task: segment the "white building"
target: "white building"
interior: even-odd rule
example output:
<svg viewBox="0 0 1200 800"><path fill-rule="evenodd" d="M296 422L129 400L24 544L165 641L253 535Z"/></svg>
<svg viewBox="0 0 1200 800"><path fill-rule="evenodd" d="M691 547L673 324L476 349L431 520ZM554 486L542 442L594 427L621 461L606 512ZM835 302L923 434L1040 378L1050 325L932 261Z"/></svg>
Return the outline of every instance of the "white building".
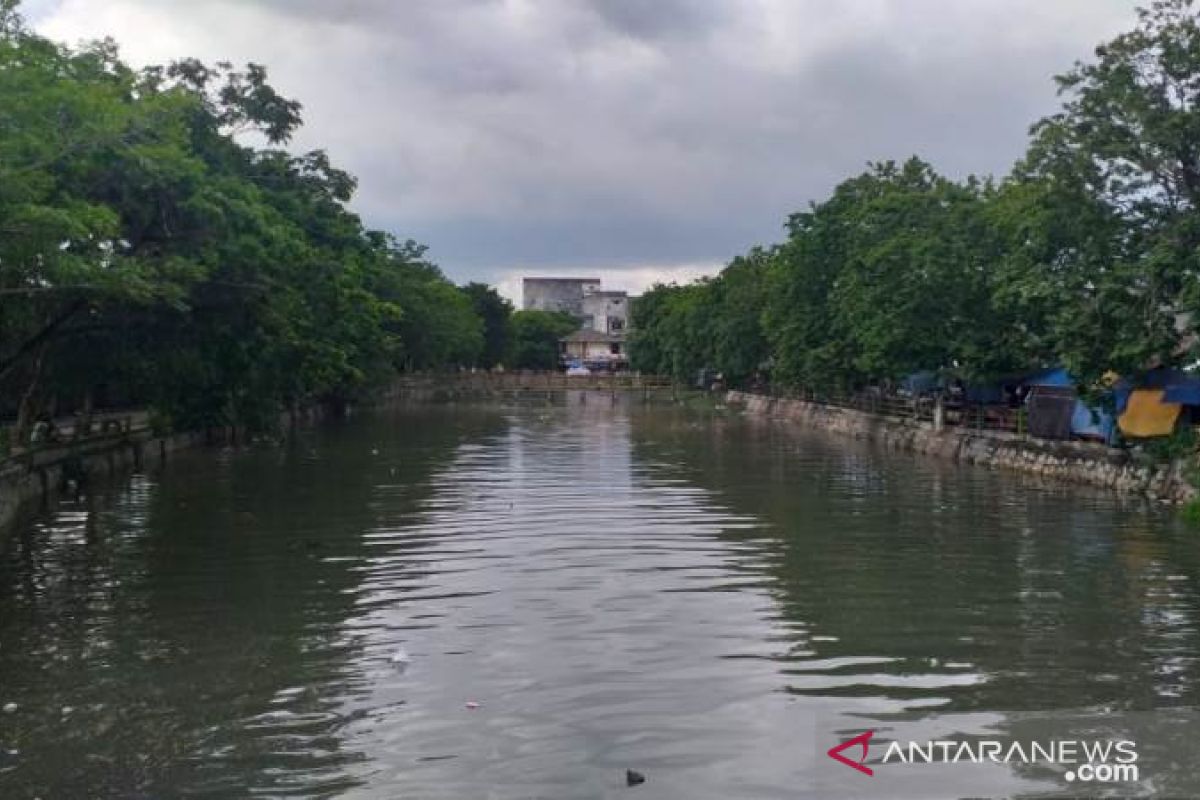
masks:
<svg viewBox="0 0 1200 800"><path fill-rule="evenodd" d="M586 294L583 299L583 314L585 318L584 326L600 333L623 335L628 328L630 299L625 291L604 291L596 290Z"/></svg>
<svg viewBox="0 0 1200 800"><path fill-rule="evenodd" d="M588 278L524 278L522 308L567 313L579 322L579 330L559 342L563 363L582 363L592 368L609 369L621 369L627 365L626 334L630 326L630 307L633 300L625 291L602 290L600 279Z"/></svg>

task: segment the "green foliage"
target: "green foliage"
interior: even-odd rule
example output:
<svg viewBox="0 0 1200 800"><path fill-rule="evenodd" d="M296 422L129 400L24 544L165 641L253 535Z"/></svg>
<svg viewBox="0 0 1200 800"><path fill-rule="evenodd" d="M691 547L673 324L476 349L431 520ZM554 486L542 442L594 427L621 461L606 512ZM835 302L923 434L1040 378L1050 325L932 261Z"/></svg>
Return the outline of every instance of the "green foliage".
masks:
<svg viewBox="0 0 1200 800"><path fill-rule="evenodd" d="M1036 124L1030 153L1016 171L1019 180L1040 183L1053 205L1048 211L1053 245L1029 261L1029 278L1045 284L1047 294L1070 309L1052 320L1052 332L1067 363L1089 382L1109 369L1130 373L1152 364L1172 364L1184 356L1177 321L1180 312L1195 312L1199 298L1196 282L1200 226L1196 213L1200 192L1200 110L1193 101L1200 90L1200 28L1193 0L1158 0L1139 12L1138 28L1096 49L1096 61L1080 64L1057 80L1064 99L1062 111ZM1187 326L1195 330L1196 317Z"/></svg>
<svg viewBox="0 0 1200 800"><path fill-rule="evenodd" d="M301 123L299 103L275 92L261 66L206 65L192 59L137 71L122 62L113 42L101 41L70 50L38 36L25 27L12 0L0 0L0 350L0 408L18 412L21 425L54 405L98 394L107 402L146 403L179 428L235 423L270 428L283 406L345 398L400 370L476 363L483 345L483 324L468 295L451 284L416 245L369 231L347 207L356 182L319 151L297 155L273 148L290 141ZM237 137L250 132L268 148L250 147Z"/></svg>
<svg viewBox="0 0 1200 800"><path fill-rule="evenodd" d="M411 241L400 244L384 237L385 262L383 270L376 285L378 293L402 309L402 314L389 326L398 336L401 353L399 364L403 370L424 370L447 366L466 366L475 364L483 349L483 322L474 312L471 300L464 292L447 281L437 267L424 259L425 248Z"/></svg>
<svg viewBox="0 0 1200 800"><path fill-rule="evenodd" d="M125 64L110 41L66 49L29 31L11 0L0 2L0 411L19 411L22 425L58 400L97 396L112 402L147 402L178 427L236 423L269 426L282 406L346 398L399 371L470 365L549 369L558 364L558 340L575 329L574 320L538 312L516 312L488 286L454 287L418 245L365 229L348 207L356 182L319 151L298 155L280 150L301 126L300 105L272 88L262 67L182 61L138 71ZM1059 78L1063 109L1033 126L1028 153L1004 180L947 179L922 160L878 164L839 185L830 197L789 218L784 242L737 258L716 278L650 289L633 307L630 354L634 369L690 380L701 368L717 369L735 386L767 374L778 384L844 390L928 369L978 380L1053 363L1065 363L1086 390L1110 369L1125 374L1195 360L1200 323L1200 19L1194 0L1153 0L1133 30L1098 48L1095 56Z"/></svg>
<svg viewBox="0 0 1200 800"><path fill-rule="evenodd" d="M570 315L538 310L522 310L514 313L510 319L508 349L504 362L513 369L553 370L559 366L559 340L577 329L579 324Z"/></svg>
<svg viewBox="0 0 1200 800"><path fill-rule="evenodd" d="M1147 440L1141 446L1154 464L1168 464L1180 459L1190 459L1196 455L1197 445L1197 440L1194 429L1188 425L1178 429L1170 436Z"/></svg>
<svg viewBox="0 0 1200 800"><path fill-rule="evenodd" d="M633 304L630 344L631 367L640 371L671 376L689 383L701 368L719 368L733 383L742 383L766 366L770 351L761 317L767 298L767 271L775 252L756 249L745 256L735 259L719 277L681 287L656 285Z"/></svg>
<svg viewBox="0 0 1200 800"><path fill-rule="evenodd" d="M687 378L703 367L718 369L737 384L769 369L777 380L798 385L841 386L895 378L919 369L945 368L967 375L998 374L1025 365L1033 357L1019 340L998 349L996 332L1013 328L1012 311L995 302L997 277L991 268L998 245L985 213L992 187L973 180L961 185L940 177L926 164L914 158L903 165L884 163L838 187L831 199L789 219L789 240L770 250L757 249L733 261L717 278L682 287L656 287L635 305L632 357L636 368Z"/></svg>
<svg viewBox="0 0 1200 800"><path fill-rule="evenodd" d="M893 379L920 369L954 370L972 376L1004 372L1022 365L1029 357L1018 348L997 349L995 335L1011 322L994 301L994 238L984 214L989 187L974 180L958 185L936 174L930 166L914 158L902 165L886 163L840 185L830 200L790 219L788 242L780 249L771 271L772 289L766 312L769 334L775 346L780 378L800 384L849 386L868 381Z"/></svg>
<svg viewBox="0 0 1200 800"><path fill-rule="evenodd" d="M1125 375L1196 360L1200 329L1200 87L1200 17L1195 0L1156 0L1140 14L1137 28L1096 49L1096 59L1059 78L1063 110L1033 126L1028 154L1004 181L946 179L921 160L880 164L838 186L831 197L788 219L786 242L735 261L717 278L685 286L657 287L638 303L631 354L635 367L684 377L703 365L743 380L753 363L768 364L775 383L834 390L887 383L908 373L926 369L978 380L1058 363L1067 366L1085 391L1111 370Z"/></svg>
<svg viewBox="0 0 1200 800"><path fill-rule="evenodd" d="M503 362L508 343L510 318L513 313L513 306L492 287L479 283L468 283L463 290L472 303L474 313L483 321L483 346L478 365L489 369Z"/></svg>
<svg viewBox="0 0 1200 800"><path fill-rule="evenodd" d="M1200 499L1193 499L1184 504L1180 511L1181 518L1190 525L1196 527L1200 527Z"/></svg>
<svg viewBox="0 0 1200 800"><path fill-rule="evenodd" d="M711 281L701 281L687 286L655 286L634 303L630 344L631 365L635 370L671 376L686 381L699 369L708 365L712 355L712 343L707 336L708 314L715 306Z"/></svg>

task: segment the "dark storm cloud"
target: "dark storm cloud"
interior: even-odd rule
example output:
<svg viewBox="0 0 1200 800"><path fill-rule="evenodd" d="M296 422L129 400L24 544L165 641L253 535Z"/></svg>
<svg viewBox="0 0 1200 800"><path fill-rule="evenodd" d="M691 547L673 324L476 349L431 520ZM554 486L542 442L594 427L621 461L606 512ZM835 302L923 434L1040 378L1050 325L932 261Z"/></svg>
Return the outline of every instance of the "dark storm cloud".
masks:
<svg viewBox="0 0 1200 800"><path fill-rule="evenodd" d="M648 40L701 33L719 24L726 15L724 3L707 0L550 0L543 5L555 3L561 7L574 7L589 12L619 34ZM462 15L490 7L503 10L506 0L410 0L400 3L391 0L236 0L244 6L252 5L284 15L337 23L359 23L371 26L378 25L381 19L406 20L420 20L441 14ZM193 0L166 0L167 4L187 5Z"/></svg>
<svg viewBox="0 0 1200 800"><path fill-rule="evenodd" d="M1133 0L738 0L157 0L38 0L43 29L63 38L113 34L136 61L158 61L182 54L267 63L278 86L303 100L309 125L296 146L325 148L362 179L358 207L370 223L425 240L453 276L487 277L510 269L608 265L627 268L722 262L750 245L778 240L786 217L872 161L922 155L951 175L1004 172L1022 152L1029 124L1056 106L1051 75L1090 53L1094 44L1131 24Z"/></svg>
<svg viewBox="0 0 1200 800"><path fill-rule="evenodd" d="M585 4L600 18L609 24L614 31L639 39L650 40L670 37L702 34L719 25L724 17L724 4L701 0L656 0L649 2L642 0L586 0Z"/></svg>

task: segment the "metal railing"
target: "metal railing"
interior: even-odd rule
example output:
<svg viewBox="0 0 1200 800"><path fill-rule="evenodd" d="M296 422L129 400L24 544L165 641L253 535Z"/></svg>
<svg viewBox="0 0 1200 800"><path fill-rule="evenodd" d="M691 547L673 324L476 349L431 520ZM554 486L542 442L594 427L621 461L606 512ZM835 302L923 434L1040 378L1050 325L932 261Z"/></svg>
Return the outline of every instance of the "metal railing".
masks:
<svg viewBox="0 0 1200 800"><path fill-rule="evenodd" d="M772 387L768 392L771 396L801 400L817 404L843 408L894 418L934 423L937 401L931 396L906 396L878 391L867 391L856 393L842 393L801 388L796 389ZM993 405L957 403L943 401L942 425L964 430L995 431L1022 435L1028 432L1027 409Z"/></svg>
<svg viewBox="0 0 1200 800"><path fill-rule="evenodd" d="M449 387L465 389L551 391L578 389L601 391L633 391L671 389L675 383L669 378L631 373L595 373L588 375L568 375L562 372L538 371L481 372L424 373L402 376L396 380L395 385L400 388L416 388Z"/></svg>
<svg viewBox="0 0 1200 800"><path fill-rule="evenodd" d="M81 416L58 418L49 426L35 426L29 441L18 442L15 423L0 424L0 467L16 464L33 465L40 461L43 454L60 455L63 451L101 444L107 444L150 432L149 412L140 409L93 413L86 422Z"/></svg>

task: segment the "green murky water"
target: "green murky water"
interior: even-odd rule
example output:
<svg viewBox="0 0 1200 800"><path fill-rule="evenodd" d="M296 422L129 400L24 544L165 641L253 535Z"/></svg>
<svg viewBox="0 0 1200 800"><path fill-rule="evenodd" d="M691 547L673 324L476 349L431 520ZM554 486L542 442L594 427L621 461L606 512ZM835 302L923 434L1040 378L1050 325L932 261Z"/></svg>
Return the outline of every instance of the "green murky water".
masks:
<svg viewBox="0 0 1200 800"><path fill-rule="evenodd" d="M0 797L335 796L393 798L908 798L1101 795L1198 796L1194 717L1200 674L1200 537L1161 512L1103 494L887 453L751 422L574 402L544 408L403 410L366 416L303 434L290 446L183 455L163 474L135 476L58 510L8 538L0 563ZM867 729L880 741L1102 735L1136 740L1140 780L1115 786L1072 784L1054 767L992 764L879 765L869 778L826 758L826 749ZM645 786L625 787L629 767L647 775Z"/></svg>

